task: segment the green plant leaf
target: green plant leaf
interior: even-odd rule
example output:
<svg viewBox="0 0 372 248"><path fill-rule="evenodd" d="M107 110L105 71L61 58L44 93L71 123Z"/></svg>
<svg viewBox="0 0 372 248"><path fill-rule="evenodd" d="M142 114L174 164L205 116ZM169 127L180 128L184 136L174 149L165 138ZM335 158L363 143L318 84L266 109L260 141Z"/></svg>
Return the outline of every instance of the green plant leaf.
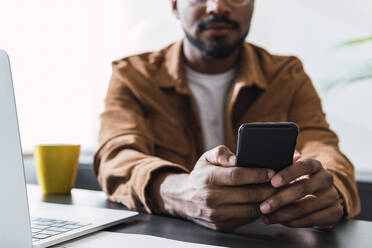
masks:
<svg viewBox="0 0 372 248"><path fill-rule="evenodd" d="M330 90L340 86L344 86L358 83L363 80L370 79L372 79L372 66L365 71L361 73L353 75L347 78L340 79L334 80L330 82L325 84L323 88L325 92L331 91Z"/></svg>
<svg viewBox="0 0 372 248"><path fill-rule="evenodd" d="M353 84L358 83L363 80L370 79L372 79L372 59L368 61L367 60L365 66L362 72L355 72L350 76L333 80L331 81L325 82L323 87L322 88L324 91L326 93L333 89L333 88L341 86L345 86ZM367 37L356 39L351 40L344 42L337 46L337 48L341 48L350 46L363 44L368 42L372 42L372 35Z"/></svg>
<svg viewBox="0 0 372 248"><path fill-rule="evenodd" d="M361 38L348 41L342 43L337 47L343 47L352 45L356 45L371 41L372 41L372 36L368 36L370 37Z"/></svg>

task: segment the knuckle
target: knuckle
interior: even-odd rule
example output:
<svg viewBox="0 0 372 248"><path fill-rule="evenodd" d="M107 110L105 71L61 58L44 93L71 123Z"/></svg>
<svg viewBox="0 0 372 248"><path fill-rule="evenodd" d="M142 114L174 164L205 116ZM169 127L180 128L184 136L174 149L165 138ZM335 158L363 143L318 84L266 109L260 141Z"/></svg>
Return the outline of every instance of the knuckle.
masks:
<svg viewBox="0 0 372 248"><path fill-rule="evenodd" d="M298 161L296 165L297 173L300 172L301 174L305 174L310 171L309 166L309 160L307 159L303 159L305 160Z"/></svg>
<svg viewBox="0 0 372 248"><path fill-rule="evenodd" d="M269 178L269 175L267 170L260 170L256 171L257 173L256 178L260 180L259 181L263 182L267 182L271 180L271 178Z"/></svg>
<svg viewBox="0 0 372 248"><path fill-rule="evenodd" d="M257 185L263 183L269 182L266 169L256 168L242 168L238 167L234 169L238 170L236 172L235 178L239 178L240 179L247 184L252 185Z"/></svg>
<svg viewBox="0 0 372 248"><path fill-rule="evenodd" d="M213 171L208 172L210 173L206 173L206 175L204 177L204 185L212 185L214 181L215 177L215 175Z"/></svg>
<svg viewBox="0 0 372 248"><path fill-rule="evenodd" d="M197 182L199 182L199 186L200 184L203 188L205 186L212 185L214 182L215 178L215 174L213 170L209 169L210 170L205 170L198 172L200 173L195 173L195 177Z"/></svg>
<svg viewBox="0 0 372 248"><path fill-rule="evenodd" d="M208 189L205 193L204 200L205 205L208 207L215 206L217 201L217 196L213 191L209 190Z"/></svg>
<svg viewBox="0 0 372 248"><path fill-rule="evenodd" d="M210 174L212 173L201 173L196 177L201 185L206 186L204 185L209 185L211 184L213 179L213 175Z"/></svg>
<svg viewBox="0 0 372 248"><path fill-rule="evenodd" d="M242 169L240 168L229 168L230 170L229 174L229 178L230 182L235 183L239 183L245 181L244 178L244 174L242 173Z"/></svg>
<svg viewBox="0 0 372 248"><path fill-rule="evenodd" d="M238 174L236 170L232 169L231 169L229 173L229 178L231 182L235 182L237 179Z"/></svg>
<svg viewBox="0 0 372 248"><path fill-rule="evenodd" d="M297 182L291 189L291 190L293 193L293 195L297 197L297 198L305 196L309 194L308 192L309 192L308 186L307 182L299 181L301 182Z"/></svg>
<svg viewBox="0 0 372 248"><path fill-rule="evenodd" d="M191 199L199 202L205 206L209 207L215 205L216 199L216 194L212 191L214 190L205 189L200 191L193 195L193 199Z"/></svg>
<svg viewBox="0 0 372 248"><path fill-rule="evenodd" d="M226 146L222 145L220 145L216 147L216 154L217 156L221 156L225 154L226 152Z"/></svg>
<svg viewBox="0 0 372 248"><path fill-rule="evenodd" d="M300 183L298 189L299 187L299 194L303 196L305 196L309 194L313 193L311 189L311 186L308 180L305 180Z"/></svg>
<svg viewBox="0 0 372 248"><path fill-rule="evenodd" d="M301 170L306 172L313 173L317 171L322 168L323 168L320 162L320 161L314 159L308 158L304 158L304 159L298 162L298 164L301 168Z"/></svg>
<svg viewBox="0 0 372 248"><path fill-rule="evenodd" d="M301 160L297 162L296 166L303 170L307 168L308 166L308 162L309 160L305 158L306 159Z"/></svg>

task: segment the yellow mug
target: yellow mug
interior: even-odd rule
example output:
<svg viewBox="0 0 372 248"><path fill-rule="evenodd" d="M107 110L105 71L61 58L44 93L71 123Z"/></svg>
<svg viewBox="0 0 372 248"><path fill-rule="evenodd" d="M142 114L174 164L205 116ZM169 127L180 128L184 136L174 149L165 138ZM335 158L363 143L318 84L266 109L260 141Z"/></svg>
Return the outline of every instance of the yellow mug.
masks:
<svg viewBox="0 0 372 248"><path fill-rule="evenodd" d="M69 194L74 185L78 169L79 159L80 145L39 145L35 147L34 153L34 157L36 164L38 181L45 195L46 194Z"/></svg>

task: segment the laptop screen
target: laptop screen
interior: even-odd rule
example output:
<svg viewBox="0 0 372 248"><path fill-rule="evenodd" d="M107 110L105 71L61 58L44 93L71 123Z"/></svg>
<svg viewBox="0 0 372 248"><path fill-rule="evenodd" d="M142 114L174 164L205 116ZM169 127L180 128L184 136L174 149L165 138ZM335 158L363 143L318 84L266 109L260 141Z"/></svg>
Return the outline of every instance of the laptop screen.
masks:
<svg viewBox="0 0 372 248"><path fill-rule="evenodd" d="M24 172L22 153L14 94L9 59L5 51L0 50L0 169L1 173L0 184L0 195L2 199L0 206L0 234L2 247L32 247L31 233L31 229L27 199L27 195Z"/></svg>

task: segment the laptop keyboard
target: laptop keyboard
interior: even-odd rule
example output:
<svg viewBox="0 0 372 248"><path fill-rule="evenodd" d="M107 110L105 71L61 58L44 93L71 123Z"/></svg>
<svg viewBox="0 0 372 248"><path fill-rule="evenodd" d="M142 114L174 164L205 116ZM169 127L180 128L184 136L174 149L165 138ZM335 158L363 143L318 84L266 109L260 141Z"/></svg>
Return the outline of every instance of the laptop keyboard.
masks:
<svg viewBox="0 0 372 248"><path fill-rule="evenodd" d="M36 217L31 219L32 234L33 242L36 242L43 239L50 238L50 237L64 233L84 227L91 224L72 221L62 220L51 219L43 218L38 218Z"/></svg>

